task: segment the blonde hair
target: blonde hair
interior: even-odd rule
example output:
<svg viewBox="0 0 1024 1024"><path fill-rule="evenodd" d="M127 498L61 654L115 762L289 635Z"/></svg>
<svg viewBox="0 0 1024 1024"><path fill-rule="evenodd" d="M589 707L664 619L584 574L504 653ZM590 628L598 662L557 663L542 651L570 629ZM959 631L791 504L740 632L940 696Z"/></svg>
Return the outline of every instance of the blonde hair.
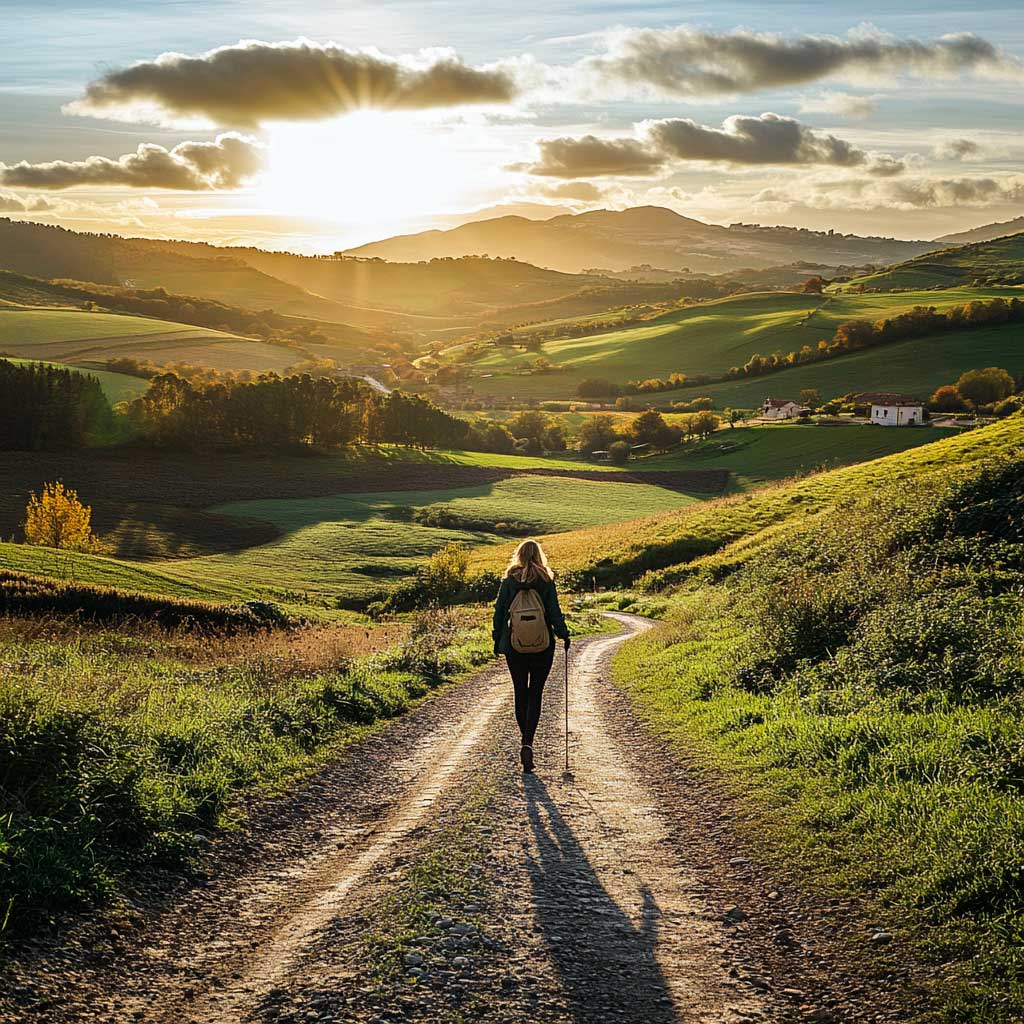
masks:
<svg viewBox="0 0 1024 1024"><path fill-rule="evenodd" d="M520 583L530 583L538 580L552 581L554 574L548 564L547 558L541 546L536 540L529 539L520 543L516 549L506 569L506 576L517 579Z"/></svg>

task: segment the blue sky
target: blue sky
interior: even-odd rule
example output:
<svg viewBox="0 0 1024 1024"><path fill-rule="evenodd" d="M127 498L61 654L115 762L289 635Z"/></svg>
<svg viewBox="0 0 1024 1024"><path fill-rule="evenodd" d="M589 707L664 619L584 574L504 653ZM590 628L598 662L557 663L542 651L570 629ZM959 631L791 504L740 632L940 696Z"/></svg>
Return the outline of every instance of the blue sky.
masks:
<svg viewBox="0 0 1024 1024"><path fill-rule="evenodd" d="M667 95L642 87L564 97L550 88L524 92L507 110L445 109L420 118L371 121L353 135L343 118L313 120L300 131L261 124L255 130L262 158L293 176L272 175L274 188L260 191L259 179L194 192L99 183L51 189L0 181L0 206L17 216L19 203L37 208L24 214L71 224L154 234L193 234L218 240L272 239L290 219L296 227L281 239L304 248L329 248L404 227L444 224L481 208L506 207L533 215L605 205L657 202L705 219L726 222L739 219L926 237L1024 213L1021 81L1010 76L901 74L880 76L860 73L726 95ZM178 0L90 3L37 0L31 3L0 2L0 166L121 157L150 142L170 150L179 143L210 142L234 124L186 124L169 117L142 123L109 115L68 117L61 107L81 97L86 86L114 70L173 51L193 55L248 39L277 43L303 38L352 50L373 47L394 58L432 47L450 48L474 68L526 56L536 65L565 71L608 49L609 32L617 27L661 30L685 24L725 36L742 28L789 38L831 36L844 40L864 22L896 39L932 41L951 33L970 33L1001 49L1009 60L1024 58L1024 24L1018 3L905 2L828 5L799 1L770 3L483 3L464 0L379 0L363 3L262 2L224 3ZM600 174L586 180L592 199L570 198L566 179L506 170L512 166L537 170L536 143L546 138L620 140L642 136L647 120L687 119L717 131L731 115L755 117L769 110L867 153L859 168L875 168L878 153L900 162L899 180L868 179L854 167L725 163L671 156L650 176ZM375 140L391 135L390 122L407 150L390 138L379 148L394 160L431 136L425 150L438 178L457 166L465 172L457 190L425 189L420 203L389 204L382 189L375 202L339 204L335 209L306 208L291 198L345 187L344 160L306 191L299 161L290 167L279 138L321 160L358 150L361 163L351 181L373 188ZM837 108L861 98L872 110L853 117ZM955 139L973 145L967 156L950 157ZM996 182L982 189L949 184L967 179ZM403 193L402 178L388 172L391 195ZM402 208L399 220L386 214L392 204Z"/></svg>

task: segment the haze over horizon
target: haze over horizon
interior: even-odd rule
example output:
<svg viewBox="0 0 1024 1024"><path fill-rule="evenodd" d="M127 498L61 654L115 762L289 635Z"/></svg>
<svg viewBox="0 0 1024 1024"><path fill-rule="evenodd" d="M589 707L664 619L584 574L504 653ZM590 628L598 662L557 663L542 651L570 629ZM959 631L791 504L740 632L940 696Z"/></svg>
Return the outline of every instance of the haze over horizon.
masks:
<svg viewBox="0 0 1024 1024"><path fill-rule="evenodd" d="M208 2L76 4L47 0L34 4L3 4L7 59L0 71L0 215L87 230L322 252L508 212L533 218L654 204L710 223L753 222L926 240L1024 213L1020 86L1024 79L1024 33L1005 4L984 3L970 11L952 3L866 4L855 15L798 2L761 6L729 1L710 13L692 3L523 5L495 16L464 0L352 5Z"/></svg>

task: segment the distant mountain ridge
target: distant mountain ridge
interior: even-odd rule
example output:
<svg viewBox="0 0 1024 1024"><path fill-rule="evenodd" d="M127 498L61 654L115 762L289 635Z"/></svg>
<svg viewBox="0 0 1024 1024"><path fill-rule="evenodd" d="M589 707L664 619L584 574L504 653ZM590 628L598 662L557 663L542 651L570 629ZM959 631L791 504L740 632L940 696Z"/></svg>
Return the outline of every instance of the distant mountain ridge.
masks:
<svg viewBox="0 0 1024 1024"><path fill-rule="evenodd" d="M983 242L1006 236L1024 232L1024 215L1005 222L996 222L984 225L965 231L943 236L935 241L958 245L974 242Z"/></svg>
<svg viewBox="0 0 1024 1024"><path fill-rule="evenodd" d="M475 257L405 262L338 256L316 257L244 247L221 247L202 242L137 238L77 232L55 226L0 218L0 269L43 279L64 278L128 288L163 288L170 292L207 298L256 311L268 310L352 327L353 338L366 329L407 332L424 336L471 330L483 322L493 325L588 315L623 306L677 299L681 290L670 283L618 281L596 275L570 274L533 265L524 261Z"/></svg>
<svg viewBox="0 0 1024 1024"><path fill-rule="evenodd" d="M689 218L663 207L645 206L620 211L602 210L556 216L542 221L510 216L471 222L452 229L427 231L384 239L347 250L345 254L403 262L480 255L510 258L567 273L581 273L587 268L604 267L617 272L642 264L699 274L731 272L743 268L761 269L802 260L831 265L891 264L944 247L939 242L856 236L787 227L764 227L752 224L716 225Z"/></svg>

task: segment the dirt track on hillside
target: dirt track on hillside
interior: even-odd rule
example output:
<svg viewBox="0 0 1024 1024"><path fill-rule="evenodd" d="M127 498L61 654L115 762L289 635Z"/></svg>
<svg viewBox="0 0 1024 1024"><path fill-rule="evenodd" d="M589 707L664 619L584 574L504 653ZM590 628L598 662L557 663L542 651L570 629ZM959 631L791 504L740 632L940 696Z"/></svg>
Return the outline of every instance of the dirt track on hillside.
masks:
<svg viewBox="0 0 1024 1024"><path fill-rule="evenodd" d="M256 807L249 827L211 848L198 881L179 881L157 903L142 901L125 927L89 922L9 967L0 991L0 1019L21 1022L145 1022L338 1021L632 1022L650 1024L756 1021L905 1021L908 980L898 963L882 964L868 977L853 970L832 943L835 921L850 915L846 906L810 907L745 856L733 830L729 805L652 741L607 679L609 658L624 638L648 624L621 614L622 634L585 639L574 648L571 699L571 774L563 773L560 655L547 691L535 776L518 773L508 678L498 666L437 696L352 749L293 793ZM408 974L382 979L364 943L381 906L483 783L489 790L485 813L476 810L470 826L487 849L475 871L480 902L453 901L430 934L417 939Z"/></svg>

